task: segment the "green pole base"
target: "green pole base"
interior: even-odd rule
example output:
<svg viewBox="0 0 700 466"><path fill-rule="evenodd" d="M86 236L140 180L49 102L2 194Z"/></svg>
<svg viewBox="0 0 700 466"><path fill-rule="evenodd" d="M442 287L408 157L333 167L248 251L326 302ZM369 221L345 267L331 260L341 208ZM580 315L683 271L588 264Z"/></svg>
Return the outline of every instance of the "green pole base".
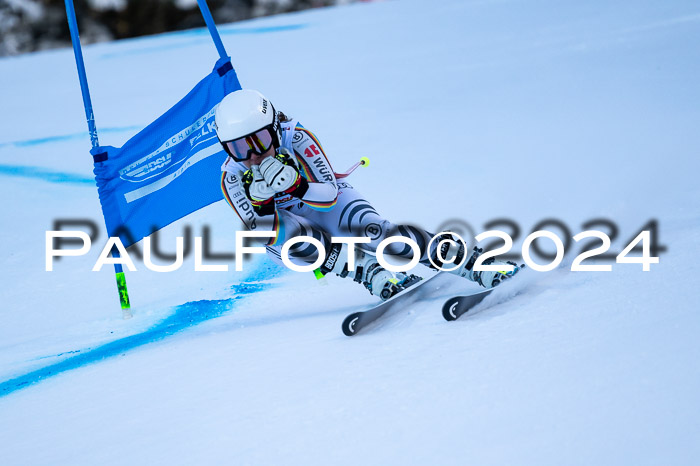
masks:
<svg viewBox="0 0 700 466"><path fill-rule="evenodd" d="M124 272L116 273L116 278L119 296L121 306L123 313L123 318L128 319L132 317L130 302Z"/></svg>

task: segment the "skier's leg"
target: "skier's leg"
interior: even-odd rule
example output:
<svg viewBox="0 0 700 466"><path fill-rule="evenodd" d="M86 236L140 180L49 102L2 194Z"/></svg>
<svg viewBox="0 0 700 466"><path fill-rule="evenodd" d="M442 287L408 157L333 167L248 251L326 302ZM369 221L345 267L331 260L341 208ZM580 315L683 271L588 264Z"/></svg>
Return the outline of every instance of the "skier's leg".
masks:
<svg viewBox="0 0 700 466"><path fill-rule="evenodd" d="M332 210L324 212L316 211L305 205L297 206L298 211L302 215L321 227L333 236L341 236L364 237L369 238L370 242L359 245L361 249L374 253L380 242L389 237L400 236L411 239L419 246L421 263L429 266L427 247L433 235L423 229L410 225L397 225L382 217L371 204L356 190L346 183L340 183L338 196L336 204ZM396 242L391 244L384 250L385 254L411 259L413 255L411 247L404 243Z"/></svg>
<svg viewBox="0 0 700 466"><path fill-rule="evenodd" d="M292 238L303 236L310 236L322 243L325 254L320 270L325 274L333 270L339 258L347 257L347 248L342 250L341 244L331 244L329 233L302 216L293 213L287 210L278 210L275 215L275 229L276 235L268 244L266 248L269 256L277 263L282 264L282 250L284 243ZM337 273L343 277L347 276L362 284L373 294L379 296L383 299L387 299L395 294L403 288L404 283L399 283L392 273L381 267L373 256L362 251L355 251L355 258L356 268L352 271L339 266ZM296 265L307 265L315 263L319 256L319 251L315 245L307 241L299 241L288 249L289 260Z"/></svg>
<svg viewBox="0 0 700 466"><path fill-rule="evenodd" d="M396 226L380 216L370 203L346 183L340 183L338 198L334 208L327 211L319 211L302 203L290 208L289 212L305 219L331 237L367 237L371 241L353 248L354 270L349 270L350 247L346 244L336 243L332 245L324 262L320 268L322 274L335 273L342 277L349 277L364 284L372 293L386 299L418 281L420 277L403 273L394 274L381 266L373 253L381 241L390 236L406 236L419 244L422 260L427 257L424 252L428 240L426 231L410 226ZM386 254L413 259L413 250L404 243L394 244L384 249Z"/></svg>
<svg viewBox="0 0 700 466"><path fill-rule="evenodd" d="M468 258L462 260L467 253L463 244L455 240L449 234L434 238L435 235L421 228L410 225L397 225L381 217L371 204L357 191L345 182L339 191L337 203L333 210L326 212L316 212L305 206L299 206L306 216L334 236L358 236L370 238L370 243L362 244L361 248L374 252L381 241L388 237L399 236L411 239L418 245L420 252L420 263L434 269L441 269L444 264L450 270L452 263L462 265L449 272L476 282L487 288L493 287L518 272L520 268L513 263L488 259L484 261L484 265L514 265L513 271L472 271L475 260L483 250L476 248ZM384 253L409 259L413 258L413 250L407 243L393 242L385 249ZM445 263L450 258L454 258L453 262Z"/></svg>
<svg viewBox="0 0 700 466"><path fill-rule="evenodd" d="M285 242L294 237L305 236L313 237L323 245L325 251L329 251L331 246L330 236L326 232L314 225L305 218L280 208L275 214L273 229L275 233L275 237L270 240L266 246L268 254L274 262L283 265L281 254L282 248ZM288 254L290 261L296 265L306 265L314 263L318 258L318 250L315 245L309 242L298 242L289 248Z"/></svg>

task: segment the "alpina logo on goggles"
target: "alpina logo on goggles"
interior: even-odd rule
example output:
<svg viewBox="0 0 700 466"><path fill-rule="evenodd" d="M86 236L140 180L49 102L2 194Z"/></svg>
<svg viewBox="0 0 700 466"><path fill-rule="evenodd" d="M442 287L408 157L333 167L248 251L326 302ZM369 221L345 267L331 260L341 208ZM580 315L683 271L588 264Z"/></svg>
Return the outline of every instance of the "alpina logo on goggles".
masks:
<svg viewBox="0 0 700 466"><path fill-rule="evenodd" d="M250 159L253 153L260 155L269 150L272 145L273 139L269 126L243 137L221 143L227 153L236 161L241 162Z"/></svg>

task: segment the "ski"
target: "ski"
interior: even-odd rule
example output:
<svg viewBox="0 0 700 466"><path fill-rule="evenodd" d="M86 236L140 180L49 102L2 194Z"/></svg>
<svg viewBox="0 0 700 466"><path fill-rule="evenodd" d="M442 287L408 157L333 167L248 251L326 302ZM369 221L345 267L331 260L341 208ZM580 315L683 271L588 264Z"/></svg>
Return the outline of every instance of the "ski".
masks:
<svg viewBox="0 0 700 466"><path fill-rule="evenodd" d="M479 303L494 290L493 288L491 289L481 290L469 295L456 296L447 300L443 305L442 310L442 314L445 320L452 321L457 319L464 314L468 312Z"/></svg>
<svg viewBox="0 0 700 466"><path fill-rule="evenodd" d="M368 310L359 312L352 313L345 318L342 324L342 330L345 335L350 336L354 336L361 330L384 315L392 309L406 305L410 303L409 298L416 300L433 293L443 287L451 280L446 273L440 272L417 283L387 300Z"/></svg>
<svg viewBox="0 0 700 466"><path fill-rule="evenodd" d="M442 315L445 320L450 321L456 320L461 316L467 313L486 298L486 297L497 288L492 288L488 289L482 290L466 295L455 296L449 299L443 304L442 311ZM516 274L525 269L525 265L521 264ZM499 287L503 285L502 283Z"/></svg>

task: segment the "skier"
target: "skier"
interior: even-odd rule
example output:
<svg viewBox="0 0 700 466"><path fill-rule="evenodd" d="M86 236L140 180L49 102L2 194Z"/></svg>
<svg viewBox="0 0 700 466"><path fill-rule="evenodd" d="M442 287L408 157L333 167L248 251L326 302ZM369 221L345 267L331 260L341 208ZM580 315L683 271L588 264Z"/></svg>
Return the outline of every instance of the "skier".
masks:
<svg viewBox="0 0 700 466"><path fill-rule="evenodd" d="M431 247L427 246L434 235L410 225L395 225L383 218L362 195L343 179L348 174L336 174L316 136L297 121L276 110L268 99L255 90L240 90L226 95L215 109L215 123L217 135L228 156L222 167L221 187L225 198L249 230L273 231L275 235L266 246L267 254L276 262L281 264L281 249L287 239L299 236L311 236L322 243L327 254L316 276L334 273L361 283L373 294L385 300L419 280L417 276L391 272L382 267L372 253L383 239L390 236L404 236L418 243L421 253L420 262L432 268L440 267L447 258L454 258L454 264L463 263L452 272L490 289L519 271L515 263L512 271L473 271L472 267L481 250L476 248L467 260L462 260L468 252L459 241L433 241ZM318 257L318 248L307 242L299 242L289 249L290 260L298 264L313 264ZM332 236L368 237L370 242L354 248L356 269L349 271L349 244L331 243ZM413 252L407 244L393 243L384 250L388 254L411 259ZM507 263L488 259L483 262L499 265Z"/></svg>

